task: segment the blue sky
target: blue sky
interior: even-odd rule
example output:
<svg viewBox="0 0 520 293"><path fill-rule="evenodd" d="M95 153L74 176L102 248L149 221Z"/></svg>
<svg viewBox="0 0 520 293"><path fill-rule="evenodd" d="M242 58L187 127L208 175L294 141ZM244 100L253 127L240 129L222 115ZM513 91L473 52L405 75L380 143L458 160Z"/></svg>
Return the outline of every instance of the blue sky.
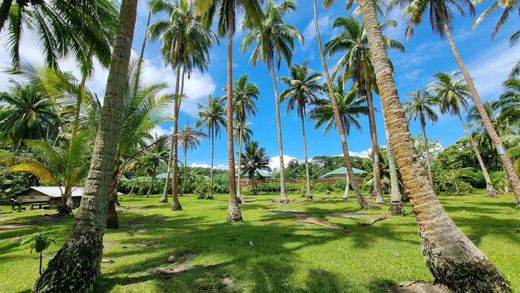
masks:
<svg viewBox="0 0 520 293"><path fill-rule="evenodd" d="M513 65L520 57L519 47L508 47L507 40L513 30L518 28L512 24L519 18L513 14L510 20L495 39L491 39L490 34L497 18L497 14L486 20L475 30L471 29L472 18L468 17L457 17L454 22L453 34L459 50L474 78L483 100L497 99L501 92L501 85ZM404 39L403 29L404 23L398 10L388 17L399 21L400 25L396 28L387 30L386 34L403 42L406 48L406 53L390 52L390 56L394 64L396 81L402 101L407 100L407 94L417 88L427 86L436 72L457 70L457 65L446 42L431 32L427 17L421 26L416 29L415 36L409 40ZM242 53L238 48L245 32L239 31L236 36L234 44L234 80L247 73L251 81L257 84L261 92L258 104L259 112L251 119L254 138L266 149L269 156L274 157L278 155L276 133L275 106L272 82L265 65L259 62L255 67L248 64L250 51ZM188 97L183 107L180 119L181 126L188 122L194 123L197 119L196 103L204 103L208 94L223 95L222 89L226 82L226 40L222 39L221 44L211 49L211 61L208 73L195 72L190 80L186 80L186 93ZM322 71L312 20L313 14L311 1L297 0L298 9L287 16L286 21L296 26L305 35L305 45L297 44L292 62L299 64L308 61L311 68L317 71ZM315 129L312 121L306 120L309 157L320 155L339 155L341 151L338 137L335 130L323 135L323 129ZM282 121L285 155L299 159L303 159L303 152L300 122L295 112L286 113L285 102L282 106ZM167 81L172 89L174 82L174 72L169 68L165 68L159 50L160 42L149 42L145 51L146 65L146 82ZM445 146L452 143L464 135L458 120L448 116L441 116L436 124L427 128L429 137ZM351 15L345 11L344 1L339 1L329 9L319 8L320 25L324 43L337 33L331 28L334 17ZM362 117L362 132L353 129L349 138L349 145L351 152L365 154L370 147L370 139L368 129L368 118ZM134 39L134 49L138 50L143 38L147 13L146 1L139 1L138 17ZM209 163L210 153L210 145L208 140L202 142L199 148L189 153L190 164L205 165ZM22 55L27 61L35 63L41 62L41 55L35 54L38 49L30 39L35 37L27 32L27 45L22 47ZM224 168L227 163L227 150L224 131L223 136L216 143L215 164ZM98 67L97 74L86 84L102 95L106 79L106 70ZM378 138L381 145L385 145L385 138L379 97L375 97ZM63 60L62 69L77 72L76 66L69 60ZM154 131L165 134L170 132L171 123L164 123ZM420 131L418 123L412 122L409 128L414 136ZM5 52L0 52L0 66L7 64L8 60ZM7 76L4 74L0 76L0 90L5 89ZM277 76L288 75L287 64L283 64ZM339 56L329 59L329 66L332 67ZM0 34L0 43L4 44L5 40ZM279 82L280 92L285 88Z"/></svg>

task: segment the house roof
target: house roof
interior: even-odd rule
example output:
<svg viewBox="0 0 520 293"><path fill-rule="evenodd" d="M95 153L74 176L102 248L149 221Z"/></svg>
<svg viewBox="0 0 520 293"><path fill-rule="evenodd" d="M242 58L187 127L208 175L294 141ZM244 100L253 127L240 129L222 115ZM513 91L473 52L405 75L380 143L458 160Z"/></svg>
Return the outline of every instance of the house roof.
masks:
<svg viewBox="0 0 520 293"><path fill-rule="evenodd" d="M256 172L255 176L262 178L272 178L273 176L273 175L270 171L264 170L256 170ZM247 176L249 175L245 172L242 172L242 176ZM238 175L238 171L236 174Z"/></svg>
<svg viewBox="0 0 520 293"><path fill-rule="evenodd" d="M347 172L345 167L341 167L336 169L321 176L319 177L321 178L325 178L333 176L346 176ZM356 174L365 174L366 172L362 170L355 168L353 168L353 173Z"/></svg>
<svg viewBox="0 0 520 293"><path fill-rule="evenodd" d="M29 188L36 191L37 191L48 196L52 198L61 198L61 190L65 190L63 186L60 187L56 186L33 186ZM76 187L72 187L72 197L80 197L84 194L84 190L83 187L79 187L75 186Z"/></svg>

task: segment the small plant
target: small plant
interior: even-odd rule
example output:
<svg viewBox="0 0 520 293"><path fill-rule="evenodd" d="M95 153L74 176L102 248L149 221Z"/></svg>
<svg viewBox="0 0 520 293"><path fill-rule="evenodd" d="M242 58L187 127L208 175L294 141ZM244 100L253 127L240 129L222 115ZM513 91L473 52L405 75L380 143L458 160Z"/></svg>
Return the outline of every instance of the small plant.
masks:
<svg viewBox="0 0 520 293"><path fill-rule="evenodd" d="M27 243L31 242L31 250L30 248L31 253L34 251L39 254L39 270L40 276L42 273L43 251L47 249L50 245L50 244L55 242L55 241L52 237L48 235L50 233L47 231L42 231L31 235L20 243L20 245L23 245Z"/></svg>

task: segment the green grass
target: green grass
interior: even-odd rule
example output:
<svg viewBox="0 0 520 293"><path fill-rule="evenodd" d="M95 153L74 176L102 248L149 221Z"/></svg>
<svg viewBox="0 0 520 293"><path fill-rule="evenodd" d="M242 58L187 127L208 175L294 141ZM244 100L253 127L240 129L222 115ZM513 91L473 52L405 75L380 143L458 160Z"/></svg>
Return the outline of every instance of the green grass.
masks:
<svg viewBox="0 0 520 293"><path fill-rule="evenodd" d="M354 200L344 201L333 195L318 195L313 202L301 200L283 207L270 201L275 195L249 196L257 200L241 206L245 223L229 225L225 223L227 199L225 195L218 195L215 200L198 200L191 196L180 198L185 210L181 212L172 212L168 205L158 204L158 198L121 197L123 207L146 207L124 210L119 213L122 226L119 230L109 230L105 235L106 246L103 257L114 260L112 264L102 264L102 277L98 285L99 292L208 292L223 291L222 279L233 279L234 286L225 290L240 292L384 292L389 285L409 280L433 280L424 264L414 216L408 205L406 217L394 217L370 226L358 226L357 222L364 221L367 217L355 220L329 216L333 211L354 212L359 208ZM440 198L446 209L457 224L508 277L513 287L520 291L520 211L513 209L513 196L491 199L480 193L468 196ZM62 244L72 219L53 224L38 222L47 211L34 211L12 212L9 207L0 207L0 292L12 292L29 291L38 276L38 256L30 253L28 245L22 246L13 238L24 237L45 227L51 230L57 241L45 252L45 264ZM301 223L291 213L273 212L272 209L296 209L348 228L351 233L345 234L340 231ZM159 267L175 267L167 262L168 255L180 255L191 252L196 256L187 263L188 271L169 277L154 274L153 270ZM5 230L6 225L25 224L30 227ZM155 241L151 246L140 246L144 241ZM373 215L386 212L387 206L381 211L370 211Z"/></svg>

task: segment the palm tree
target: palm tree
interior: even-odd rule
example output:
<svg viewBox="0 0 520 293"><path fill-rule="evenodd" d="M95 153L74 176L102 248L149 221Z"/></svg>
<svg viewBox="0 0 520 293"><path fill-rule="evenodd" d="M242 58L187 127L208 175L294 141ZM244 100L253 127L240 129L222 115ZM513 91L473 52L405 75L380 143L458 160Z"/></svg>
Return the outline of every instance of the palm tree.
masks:
<svg viewBox="0 0 520 293"><path fill-rule="evenodd" d="M331 102L331 105L336 123L336 128L341 139L341 143L344 162L347 171L347 175L350 179L350 184L362 209L370 208L371 206L362 195L357 182L354 180L355 176L353 172L348 149L346 133L341 114L339 110L334 89L333 80L330 75L323 47L319 26L317 7L317 0L313 0L314 23L319 52L325 77L326 77L327 94ZM336 0L324 0L322 4L326 7L329 7Z"/></svg>
<svg viewBox="0 0 520 293"><path fill-rule="evenodd" d="M481 168L484 177L486 182L486 191L488 195L493 197L497 195L489 174L478 149L478 147L465 122L461 115L461 110L467 110L468 106L467 99L470 94L464 80L459 77L459 73L455 72L451 74L441 72L436 74L435 75L436 80L429 85L439 103L441 113L449 113L458 117L466 134Z"/></svg>
<svg viewBox="0 0 520 293"><path fill-rule="evenodd" d="M265 148L260 148L257 141L251 141L246 144L245 149L245 153L241 153L242 159L241 161L243 172L248 175L250 181L252 185L253 194L256 194L256 177L261 176L258 171L263 170L270 171L269 162L270 158L265 154Z"/></svg>
<svg viewBox="0 0 520 293"><path fill-rule="evenodd" d="M167 140L167 136L160 136L162 137L155 136L153 139L155 143L151 147L144 149L142 155L139 159L141 162L141 166L148 171L147 173L151 176L151 180L150 185L146 194L146 198L151 194L156 181L157 171L161 164L166 165L168 159Z"/></svg>
<svg viewBox="0 0 520 293"><path fill-rule="evenodd" d="M128 85L128 67L130 60L137 5L137 0L122 0L119 19L119 30L114 42L114 46L100 122L89 170L85 185L84 195L68 236L63 246L49 263L47 268L35 284L34 290L38 292L46 291L63 292L80 292L92 290L99 275L103 243L103 235L105 228L112 177L115 169L117 148L123 114L124 102L123 96Z"/></svg>
<svg viewBox="0 0 520 293"><path fill-rule="evenodd" d="M260 93L256 84L248 82L248 75L242 75L239 80L234 82L234 93L235 121L234 123L236 138L238 145L238 170L237 198L241 200L241 160L242 146L244 142L248 141L248 137L245 135L249 135L253 132L246 127L249 125L246 118L256 115L257 109L255 102L258 98ZM251 133L245 133L246 130L251 132Z"/></svg>
<svg viewBox="0 0 520 293"><path fill-rule="evenodd" d="M512 291L505 277L475 245L472 241L465 236L444 210L436 195L433 187L417 158L417 154L414 149L414 145L399 97L393 75L393 70L386 51L384 39L378 19L376 5L373 0L359 1L363 20L367 34L371 57L382 102L383 113L387 124L390 137L389 143L394 151L405 189L409 192L409 196L412 207L416 216L422 242L422 249L427 266L434 277L436 283L443 284L455 291L507 292Z"/></svg>
<svg viewBox="0 0 520 293"><path fill-rule="evenodd" d="M372 93L374 89L377 93L377 87L374 79L375 77L369 54L369 50L364 26L355 18L351 17L337 17L334 22L333 27L341 29L341 33L325 44L325 53L331 56L339 52L345 52L333 69L332 73L333 77L340 74L345 82L349 79L353 79L357 83L359 90L365 95L369 111L369 122L372 145L372 157L374 161L373 167L374 183L374 193L376 197L376 202L380 203L384 202L381 189L381 174L378 151L379 149L375 116L375 111ZM384 37L388 48L395 48L404 52L404 46L397 41ZM397 24L393 21L385 21L384 26Z"/></svg>
<svg viewBox="0 0 520 293"><path fill-rule="evenodd" d="M441 0L420 0L416 1L406 0L392 0L389 4L390 9L396 5L400 5L405 8L405 12L409 19L406 30L406 34L409 38L414 33L414 27L420 24L426 11L430 12L429 16L432 29L434 32L439 34L441 38L446 37L455 59L463 75L476 108L481 116L484 123L485 128L494 144L504 169L508 177L517 201L520 202L520 181L519 176L515 173L513 165L505 148L502 138L498 134L485 110L479 94L473 80L456 47L455 42L451 34L453 14L453 9L463 14L464 12L463 7L458 2ZM467 7L472 16L475 10L471 1L463 1L463 5Z"/></svg>
<svg viewBox="0 0 520 293"><path fill-rule="evenodd" d="M260 24L262 17L261 0L195 0L196 10L198 14L202 15L208 27L210 27L216 13L218 16L217 30L221 38L227 34L228 38L227 55L227 72L226 95L227 102L226 113L226 124L228 152L228 162L229 194L227 222L238 222L242 221L242 216L239 205L236 200L236 184L234 154L233 123L234 108L233 99L233 40L236 29L236 22L238 9L244 8L246 18L251 20L256 25Z"/></svg>
<svg viewBox="0 0 520 293"><path fill-rule="evenodd" d="M436 98L430 95L430 93L426 90L421 88L408 94L413 99L404 103L404 110L409 120L414 119L414 121L418 119L420 122L421 127L424 138L425 154L427 162L428 176L431 184L433 185L433 178L431 170L431 163L429 147L428 138L426 134L426 120L428 120L432 123L436 122L439 119L433 108L437 103Z"/></svg>
<svg viewBox="0 0 520 293"><path fill-rule="evenodd" d="M483 19L487 18L490 14L499 9L503 10L501 15L492 33L493 38L496 35L509 18L510 13L516 10L520 9L520 7L518 9L514 7L520 6L520 2L520 1L516 0L505 1L501 0L495 0L490 6L483 11L473 23L473 28L479 25ZM482 4L482 0L472 1L473 6L474 5Z"/></svg>
<svg viewBox="0 0 520 293"><path fill-rule="evenodd" d="M388 166L390 179L390 183L391 203L389 208L391 215L397 216L406 214L405 212L402 201L403 196L402 196L400 188L399 177L394 150L389 142L390 140L390 135L388 131L388 127L385 119L384 121L385 132L385 136L387 143L387 152Z"/></svg>
<svg viewBox="0 0 520 293"><path fill-rule="evenodd" d="M226 124L225 109L225 97L212 97L211 94L208 98L208 101L206 105L198 103L199 114L199 119L196 123L197 128L198 127L202 126L207 129L208 133L211 143L211 157L210 180L210 191L209 198L213 198L213 177L214 155L214 142L216 137L220 137L221 128ZM235 203L237 198L234 198Z"/></svg>
<svg viewBox="0 0 520 293"><path fill-rule="evenodd" d="M316 72L311 72L307 62L301 65L295 65L291 67L290 77L282 77L281 80L285 83L288 88L281 93L280 98L281 101L287 100L287 111L296 110L301 122L302 135L304 152L304 157L306 176L306 199L312 199L313 197L311 191L309 169L307 157L307 144L305 128L305 119L307 115L307 109L308 105L315 103L318 99L317 95L323 92L323 89L320 83L318 82L322 75Z"/></svg>
<svg viewBox="0 0 520 293"><path fill-rule="evenodd" d="M165 12L170 17L166 20L160 20L149 26L149 31L151 39L155 39L160 36L162 41L161 52L167 64L175 68L176 78L175 95L175 99L173 114L173 125L171 149L172 179L172 197L173 199L172 210L183 210L178 197L178 149L178 123L184 84L184 74L188 72L188 77L195 66L201 70L207 68L209 57L209 49L216 40L215 36L202 22L200 17L195 14L195 8L192 1L182 0L176 3L163 0L152 0L150 3L151 13Z"/></svg>
<svg viewBox="0 0 520 293"><path fill-rule="evenodd" d="M280 164L279 175L280 173L280 202L285 203L288 201L285 187L283 151L282 132L280 113L280 98L277 85L276 70L280 69L282 58L286 61L287 65L291 67L292 52L294 49L294 41L297 39L303 42L303 36L295 27L284 22L283 16L290 11L296 9L296 4L291 0L285 0L278 5L275 4L273 0L269 0L264 15L260 24L256 25L246 18L243 25L251 30L246 34L241 45L241 50L245 51L255 42L257 43L250 57L250 64L255 65L258 60L262 60L267 66L269 72L272 78L275 98L275 103Z"/></svg>
<svg viewBox="0 0 520 293"><path fill-rule="evenodd" d="M14 86L9 89L9 92L0 93L0 101L4 103L0 107L0 131L7 135L13 141L13 149L19 148L25 139L38 139L43 138L47 139L52 134L54 135L58 133L59 118L56 107L57 106L54 100L48 97L38 84L34 83L24 85L14 82Z"/></svg>
<svg viewBox="0 0 520 293"><path fill-rule="evenodd" d="M338 78L338 82L334 86L335 97L334 98L337 108L341 118L341 125L344 126L345 131L344 136L347 137L352 127L359 129L361 129L361 125L359 121L359 115L368 115L368 107L363 104L365 100L364 96L360 97L357 87L353 86L348 92L345 92L343 80ZM309 117L315 121L315 127L316 129L324 126L324 132L327 133L331 128L336 127L338 124L335 119L335 115L331 100L329 99L320 99L316 101L315 106L309 113ZM362 209L367 207L367 203L359 191L356 180L352 173L347 170L346 180L347 184L345 189L344 198L348 199L349 184L356 193L356 197ZM348 145L345 141L346 152L348 153Z"/></svg>
<svg viewBox="0 0 520 293"><path fill-rule="evenodd" d="M183 189L181 190L181 194L184 194L185 186L186 188L186 183L188 168L187 160L188 150L195 150L200 143L200 140L206 138L207 136L205 133L198 131L191 126L188 122L182 129L179 133L179 143L183 146L184 160L184 177L183 175L184 180Z"/></svg>
<svg viewBox="0 0 520 293"><path fill-rule="evenodd" d="M500 111L500 115L502 119L508 122L508 124L514 124L518 127L520 123L520 79L508 79L503 83L504 91L497 102L493 104L493 108Z"/></svg>

